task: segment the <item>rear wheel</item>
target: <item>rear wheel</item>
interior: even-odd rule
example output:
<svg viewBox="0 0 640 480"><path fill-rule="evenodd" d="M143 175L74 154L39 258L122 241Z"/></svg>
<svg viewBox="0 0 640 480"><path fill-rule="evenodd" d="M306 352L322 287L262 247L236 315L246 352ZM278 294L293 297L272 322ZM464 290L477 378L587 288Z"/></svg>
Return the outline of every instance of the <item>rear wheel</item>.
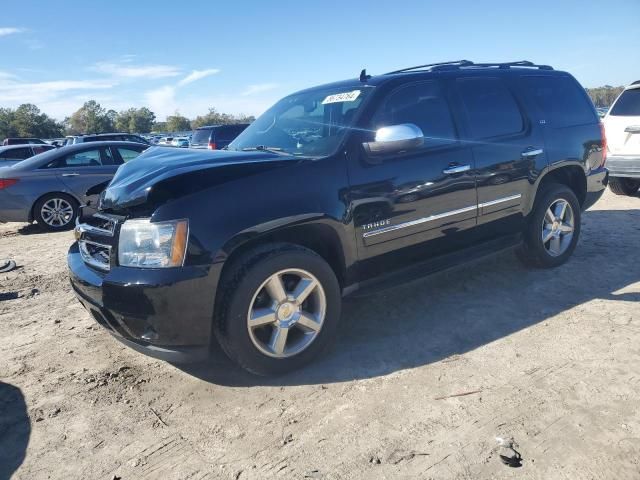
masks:
<svg viewBox="0 0 640 480"><path fill-rule="evenodd" d="M545 187L536 201L533 211L530 215L525 229L523 233L523 243L517 251L519 258L527 265L542 268L550 268L558 266L566 262L575 249L580 233L581 212L580 205L573 191L565 185L552 184Z"/></svg>
<svg viewBox="0 0 640 480"><path fill-rule="evenodd" d="M34 210L34 217L40 226L49 231L58 231L65 230L72 228L78 215L79 210L77 201L72 197L63 193L52 193L44 196L35 203Z"/></svg>
<svg viewBox="0 0 640 480"><path fill-rule="evenodd" d="M317 356L335 336L340 316L341 300L340 287L333 270L319 255L308 249L292 244L271 244L249 252L231 266L229 272L225 274L218 297L214 322L214 330L219 343L228 356L245 369L259 375L281 374L299 368Z"/></svg>
<svg viewBox="0 0 640 480"><path fill-rule="evenodd" d="M640 188L640 180L631 178L621 177L609 177L609 187L612 192L618 195L631 196L636 194Z"/></svg>

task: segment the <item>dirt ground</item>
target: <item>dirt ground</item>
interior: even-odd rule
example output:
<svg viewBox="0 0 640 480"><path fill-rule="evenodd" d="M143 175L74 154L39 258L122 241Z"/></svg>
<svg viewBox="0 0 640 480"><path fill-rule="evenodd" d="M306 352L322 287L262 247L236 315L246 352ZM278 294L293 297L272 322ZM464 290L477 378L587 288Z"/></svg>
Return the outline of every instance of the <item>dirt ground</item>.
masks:
<svg viewBox="0 0 640 480"><path fill-rule="evenodd" d="M72 240L72 233L44 234L35 226L0 224L0 258L12 257L20 268L0 277L0 479L273 479L431 478L438 479L640 479L640 198L616 197L608 192L583 218L583 236L571 262L553 271L528 271L509 252L375 295L345 302L340 338L328 353L304 371L272 380L251 377L231 365L220 353L205 364L179 368L128 350L97 325L74 298L67 280L65 253ZM496 437L514 440L523 462L519 469L502 464Z"/></svg>

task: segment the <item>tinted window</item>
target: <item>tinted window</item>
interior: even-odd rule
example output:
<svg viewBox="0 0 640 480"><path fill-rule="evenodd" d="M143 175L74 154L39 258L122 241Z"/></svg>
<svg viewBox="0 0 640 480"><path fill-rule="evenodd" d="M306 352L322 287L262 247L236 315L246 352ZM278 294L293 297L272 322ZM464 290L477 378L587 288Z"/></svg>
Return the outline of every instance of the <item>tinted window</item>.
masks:
<svg viewBox="0 0 640 480"><path fill-rule="evenodd" d="M619 116L640 116L640 88L633 89L624 91L611 109L610 115Z"/></svg>
<svg viewBox="0 0 640 480"><path fill-rule="evenodd" d="M140 151L129 148L122 147L118 147L117 149L124 162L126 163L135 158L141 153Z"/></svg>
<svg viewBox="0 0 640 480"><path fill-rule="evenodd" d="M56 148L53 146L47 146L41 145L43 146L38 145L34 145L32 148L35 155L54 149Z"/></svg>
<svg viewBox="0 0 640 480"><path fill-rule="evenodd" d="M580 85L573 78L554 76L528 76L522 78L529 94L534 100L544 116L547 123L554 127L564 127L596 123L598 119L586 94Z"/></svg>
<svg viewBox="0 0 640 480"><path fill-rule="evenodd" d="M196 129L193 134L191 143L194 144L208 144L211 132L211 129Z"/></svg>
<svg viewBox="0 0 640 480"><path fill-rule="evenodd" d="M498 78L469 78L467 79L458 79L457 84L466 112L472 137L476 139L508 135L518 133L523 130L523 120L517 104L504 82Z"/></svg>
<svg viewBox="0 0 640 480"><path fill-rule="evenodd" d="M220 127L214 130L215 140L218 142L230 142L236 138L246 127L246 125L232 125Z"/></svg>
<svg viewBox="0 0 640 480"><path fill-rule="evenodd" d="M122 140L133 142L144 144L149 144L146 140L141 137L134 135L124 135Z"/></svg>
<svg viewBox="0 0 640 480"><path fill-rule="evenodd" d="M425 82L403 87L392 93L374 117L374 130L385 126L409 123L415 124L421 129L425 137L425 146L431 146L455 142L457 138L456 131L451 115L448 103L444 97L437 82Z"/></svg>
<svg viewBox="0 0 640 480"><path fill-rule="evenodd" d="M17 148L13 149L10 149L4 152L0 153L0 159L5 160L23 160L31 157L32 153L30 148Z"/></svg>
<svg viewBox="0 0 640 480"><path fill-rule="evenodd" d="M102 162L99 148L90 150L88 150L71 154L57 160L56 160L45 166L45 168L71 168L95 166L101 166Z"/></svg>

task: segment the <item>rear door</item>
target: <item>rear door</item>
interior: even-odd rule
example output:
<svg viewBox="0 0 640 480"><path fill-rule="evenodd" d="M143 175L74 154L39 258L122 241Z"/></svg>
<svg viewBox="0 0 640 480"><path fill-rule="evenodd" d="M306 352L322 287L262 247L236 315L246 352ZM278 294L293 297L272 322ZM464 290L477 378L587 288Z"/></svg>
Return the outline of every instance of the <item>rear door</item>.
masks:
<svg viewBox="0 0 640 480"><path fill-rule="evenodd" d="M507 78L499 77L478 76L458 78L453 81L461 103L461 110L466 131L465 135L472 148L476 169L476 175L479 213L478 224L493 222L521 213L524 197L531 189L529 173L545 166L544 137L538 125L534 124L526 114L522 99L517 97ZM514 223L505 225L506 231L497 231L494 233L509 233L509 229L519 229L518 218L513 218Z"/></svg>
<svg viewBox="0 0 640 480"><path fill-rule="evenodd" d="M59 159L55 165L53 166L56 170L57 175L66 186L70 190L85 204L88 199L86 193L89 188L109 180L113 177L118 167L109 148L101 147L95 148L88 148L81 151L75 151Z"/></svg>
<svg viewBox="0 0 640 480"><path fill-rule="evenodd" d="M625 90L616 101L608 113L605 117L604 122L606 131L608 148L612 155L640 157L640 84L638 87Z"/></svg>

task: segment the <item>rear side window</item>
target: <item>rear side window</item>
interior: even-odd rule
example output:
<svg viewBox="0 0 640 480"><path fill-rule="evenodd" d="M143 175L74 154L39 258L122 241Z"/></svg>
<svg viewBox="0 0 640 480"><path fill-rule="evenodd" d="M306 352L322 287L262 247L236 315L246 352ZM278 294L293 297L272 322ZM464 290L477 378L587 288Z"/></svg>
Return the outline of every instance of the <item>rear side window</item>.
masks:
<svg viewBox="0 0 640 480"><path fill-rule="evenodd" d="M124 163L126 163L135 158L141 153L140 151L129 148L121 147L117 147L117 149Z"/></svg>
<svg viewBox="0 0 640 480"><path fill-rule="evenodd" d="M212 129L196 129L193 134L191 143L198 144L208 144L211 134Z"/></svg>
<svg viewBox="0 0 640 480"><path fill-rule="evenodd" d="M465 109L472 138L477 139L509 135L521 132L524 127L523 119L519 108L512 94L502 80L498 78L466 78L457 80L457 87Z"/></svg>
<svg viewBox="0 0 640 480"><path fill-rule="evenodd" d="M544 120L553 127L560 128L595 123L599 121L591 103L582 87L572 78L564 76L525 76L523 80L527 92L533 99L544 116Z"/></svg>
<svg viewBox="0 0 640 480"><path fill-rule="evenodd" d="M615 103L608 115L619 116L640 116L640 88L625 90Z"/></svg>
<svg viewBox="0 0 640 480"><path fill-rule="evenodd" d="M14 149L10 149L0 155L1 160L22 160L32 157L31 148L16 148Z"/></svg>
<svg viewBox="0 0 640 480"><path fill-rule="evenodd" d="M36 155L53 149L56 147L50 146L41 146L37 145L39 146L33 146L32 148L35 156Z"/></svg>
<svg viewBox="0 0 640 480"><path fill-rule="evenodd" d="M215 140L218 142L227 142L229 143L235 139L247 126L232 125L230 126L225 126L217 128L214 132Z"/></svg>
<svg viewBox="0 0 640 480"><path fill-rule="evenodd" d="M457 141L457 135L447 100L445 98L438 83L429 81L402 87L391 94L388 99L374 117L373 127L377 129L386 126L408 123L414 124L421 129L425 138L425 146L436 146L451 143Z"/></svg>

